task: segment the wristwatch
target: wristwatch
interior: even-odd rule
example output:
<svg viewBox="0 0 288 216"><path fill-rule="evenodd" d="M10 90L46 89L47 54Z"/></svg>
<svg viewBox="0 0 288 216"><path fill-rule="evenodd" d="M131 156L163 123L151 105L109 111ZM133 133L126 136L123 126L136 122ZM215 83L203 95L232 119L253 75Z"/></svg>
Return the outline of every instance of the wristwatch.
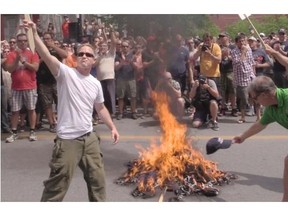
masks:
<svg viewBox="0 0 288 216"><path fill-rule="evenodd" d="M23 65L27 62L25 60L21 62Z"/></svg>

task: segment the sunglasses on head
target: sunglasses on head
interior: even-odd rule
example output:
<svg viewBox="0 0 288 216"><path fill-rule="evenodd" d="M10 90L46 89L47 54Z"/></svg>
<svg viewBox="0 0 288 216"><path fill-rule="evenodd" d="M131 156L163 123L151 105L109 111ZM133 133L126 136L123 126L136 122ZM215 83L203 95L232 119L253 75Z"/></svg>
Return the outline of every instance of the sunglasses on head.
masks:
<svg viewBox="0 0 288 216"><path fill-rule="evenodd" d="M85 52L80 52L76 55L79 57L83 57L85 55L87 57L93 58L95 56L93 54Z"/></svg>

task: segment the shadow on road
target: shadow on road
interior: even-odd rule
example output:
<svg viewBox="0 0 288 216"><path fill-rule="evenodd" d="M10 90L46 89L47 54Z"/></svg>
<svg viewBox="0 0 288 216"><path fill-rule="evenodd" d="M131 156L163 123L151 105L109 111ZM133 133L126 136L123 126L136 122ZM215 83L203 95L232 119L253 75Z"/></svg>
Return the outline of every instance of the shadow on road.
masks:
<svg viewBox="0 0 288 216"><path fill-rule="evenodd" d="M151 120L153 121L148 121L139 123L139 126L147 128L145 127L151 127L160 126L160 122L156 120Z"/></svg>
<svg viewBox="0 0 288 216"><path fill-rule="evenodd" d="M261 187L271 191L280 192L280 193L283 192L283 180L279 178L270 177L257 175L250 174L238 172L232 172L235 174L239 176L239 179L236 180L237 184L248 185L258 185ZM241 176L247 179L240 179L240 176Z"/></svg>

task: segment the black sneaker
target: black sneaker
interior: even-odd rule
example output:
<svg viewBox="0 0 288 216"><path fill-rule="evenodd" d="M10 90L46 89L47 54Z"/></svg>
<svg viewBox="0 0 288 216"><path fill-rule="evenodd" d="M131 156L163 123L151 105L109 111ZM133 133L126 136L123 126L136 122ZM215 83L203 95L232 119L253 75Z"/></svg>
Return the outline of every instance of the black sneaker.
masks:
<svg viewBox="0 0 288 216"><path fill-rule="evenodd" d="M238 113L237 109L232 109L231 115L235 117L238 117Z"/></svg>
<svg viewBox="0 0 288 216"><path fill-rule="evenodd" d="M212 121L211 119L211 129L214 129L212 130L218 131L219 129L218 122L216 121Z"/></svg>
<svg viewBox="0 0 288 216"><path fill-rule="evenodd" d="M57 125L53 124L51 126L50 124L49 132L54 133L56 133L56 126Z"/></svg>

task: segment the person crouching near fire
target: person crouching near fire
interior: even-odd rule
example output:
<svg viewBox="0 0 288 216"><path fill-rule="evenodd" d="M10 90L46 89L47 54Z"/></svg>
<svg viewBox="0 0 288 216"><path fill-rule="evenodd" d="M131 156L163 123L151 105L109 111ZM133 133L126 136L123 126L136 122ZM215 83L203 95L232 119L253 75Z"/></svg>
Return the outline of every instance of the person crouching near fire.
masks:
<svg viewBox="0 0 288 216"><path fill-rule="evenodd" d="M180 119L183 117L185 109L184 107L185 105L185 101L183 97L182 99L181 92L181 88L180 84L176 80L172 79L172 76L170 72L164 71L161 74L162 77L159 80L155 88L156 93L157 92L164 92L167 94L168 98L170 111L176 118ZM157 119L158 115L156 111L153 115L153 117Z"/></svg>
<svg viewBox="0 0 288 216"><path fill-rule="evenodd" d="M201 74L200 74L198 78L195 82L192 87L189 95L192 102L192 104L195 108L196 110L192 121L192 125L195 129L201 127L204 123L208 123L207 122L210 117L209 123L211 128L216 131L219 130L218 121L217 123L218 103L220 97L216 84L213 80L209 79L205 76Z"/></svg>

